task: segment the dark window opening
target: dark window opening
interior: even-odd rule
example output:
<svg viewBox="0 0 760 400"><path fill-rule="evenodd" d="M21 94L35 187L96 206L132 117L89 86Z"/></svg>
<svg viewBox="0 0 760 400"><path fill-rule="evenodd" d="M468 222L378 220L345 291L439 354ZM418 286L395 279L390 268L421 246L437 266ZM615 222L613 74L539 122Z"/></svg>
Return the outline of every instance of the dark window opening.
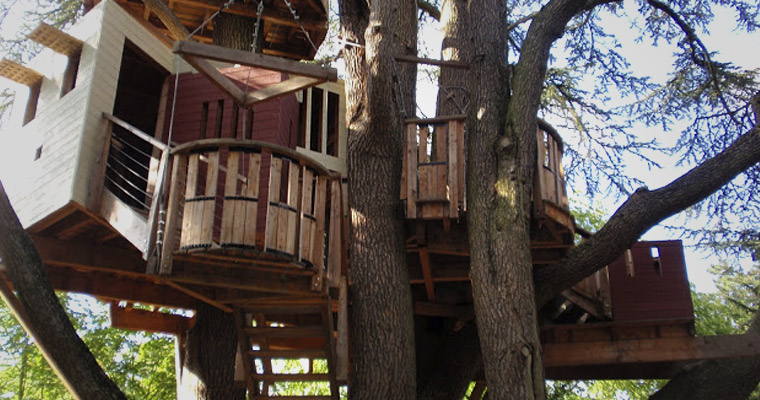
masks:
<svg viewBox="0 0 760 400"><path fill-rule="evenodd" d="M337 93L328 92L327 107L327 143L326 150L328 155L338 157L339 155L339 103L340 99Z"/></svg>
<svg viewBox="0 0 760 400"><path fill-rule="evenodd" d="M662 276L662 268L659 248L657 247L651 247L650 250L650 254L652 258L653 262L653 265L655 270L658 275Z"/></svg>
<svg viewBox="0 0 760 400"><path fill-rule="evenodd" d="M238 138L238 124L239 112L239 108L240 107L233 103L232 108L231 128L231 133L230 137L233 138Z"/></svg>
<svg viewBox="0 0 760 400"><path fill-rule="evenodd" d="M548 132L542 132L543 136L543 140L544 162L544 167L551 170L551 144L550 137Z"/></svg>
<svg viewBox="0 0 760 400"><path fill-rule="evenodd" d="M201 113L200 126L200 137L202 138L206 138L207 129L207 125L209 109L209 103L205 101L202 105Z"/></svg>
<svg viewBox="0 0 760 400"><path fill-rule="evenodd" d="M43 146L41 145L35 150L34 161L38 160L41 158L43 149Z"/></svg>
<svg viewBox="0 0 760 400"><path fill-rule="evenodd" d="M306 146L306 137L307 107L308 99L310 91L307 89L302 92L301 100L299 106L299 114L298 127L299 133L297 146L305 148Z"/></svg>
<svg viewBox="0 0 760 400"><path fill-rule="evenodd" d="M215 132L214 131L215 138L222 138L222 129L224 118L224 100L220 99L217 103L216 115L214 128Z"/></svg>
<svg viewBox="0 0 760 400"><path fill-rule="evenodd" d="M250 109L246 111L245 127L244 138L248 140L252 140L253 138L254 115L254 113L253 109Z"/></svg>
<svg viewBox="0 0 760 400"><path fill-rule="evenodd" d="M113 114L150 136L163 131L157 125L161 100L162 87L169 73L131 42L125 40L120 68ZM150 186L150 167L154 154L152 145L125 129L114 124L105 183L106 187L120 199L140 212L147 212L151 199Z"/></svg>
<svg viewBox="0 0 760 400"><path fill-rule="evenodd" d="M312 88L311 118L310 137L310 144L309 149L318 152L322 152L323 118L323 90L318 88Z"/></svg>
<svg viewBox="0 0 760 400"><path fill-rule="evenodd" d="M73 90L76 85L76 81L80 62L80 52L71 56L69 56L67 66L64 72L63 77L61 91L61 97L62 97L72 90Z"/></svg>

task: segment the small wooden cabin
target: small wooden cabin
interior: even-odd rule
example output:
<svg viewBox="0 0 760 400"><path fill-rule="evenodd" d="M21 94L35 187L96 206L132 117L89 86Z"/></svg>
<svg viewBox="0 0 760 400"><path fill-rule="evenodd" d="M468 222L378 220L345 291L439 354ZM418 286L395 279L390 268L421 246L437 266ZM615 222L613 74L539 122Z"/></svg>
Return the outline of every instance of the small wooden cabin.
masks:
<svg viewBox="0 0 760 400"><path fill-rule="evenodd" d="M294 24L281 18L267 18L264 58L198 43L179 42L172 51L157 19L135 0L89 2L91 9L67 35L44 25L32 36L50 49L29 67L3 61L0 74L20 84L14 114L0 138L5 158L13 159L13 171L5 168L0 174L21 221L33 237L56 289L88 293L112 302L114 326L161 331L181 336L191 320L157 325L116 303L123 301L192 309L199 300L238 315L244 375L251 393L267 394L269 385L283 381L323 381L331 388L324 398L337 398L337 386L348 381L348 279L347 228L345 99L341 82L329 82L330 71L284 59L267 65L266 57L310 58L314 55ZM665 337L692 340L692 311L679 243L651 242L635 245L626 256L561 294L544 315L543 335L548 376L557 378L666 377L673 369L651 367L668 363L667 355L630 363L574 357L594 346L612 351ZM464 116L406 120L401 193L407 220L406 238L410 281L418 317L466 320L473 318L466 217ZM558 262L573 245L577 229L568 208L560 134L542 120L536 130L538 153L531 221L531 247L534 269ZM328 359L329 373L279 374L272 372L272 358ZM197 2L177 0L172 3L189 29L197 27L208 8ZM306 28L317 45L322 40L320 12L315 12ZM197 59L215 59L214 68L201 66ZM244 5L234 5L231 12L245 14ZM256 58L255 67L235 61ZM287 89L270 98L271 88ZM319 4L304 1L307 11ZM208 42L207 29L197 39Z"/></svg>

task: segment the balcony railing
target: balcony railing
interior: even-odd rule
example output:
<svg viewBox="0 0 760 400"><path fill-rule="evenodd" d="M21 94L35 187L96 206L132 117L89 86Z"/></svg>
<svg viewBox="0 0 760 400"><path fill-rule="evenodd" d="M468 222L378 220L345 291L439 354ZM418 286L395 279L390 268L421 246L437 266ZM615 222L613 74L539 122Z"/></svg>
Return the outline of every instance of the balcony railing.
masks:
<svg viewBox="0 0 760 400"><path fill-rule="evenodd" d="M168 203L166 207L166 229L162 236L160 274L171 275L173 255L179 252L202 256L210 253L232 255L240 259L277 266L313 268L320 280L326 271L331 287L337 287L343 266L342 203L342 191L339 176L327 170L317 162L290 149L264 142L227 139L209 139L187 143L172 149L172 165Z"/></svg>

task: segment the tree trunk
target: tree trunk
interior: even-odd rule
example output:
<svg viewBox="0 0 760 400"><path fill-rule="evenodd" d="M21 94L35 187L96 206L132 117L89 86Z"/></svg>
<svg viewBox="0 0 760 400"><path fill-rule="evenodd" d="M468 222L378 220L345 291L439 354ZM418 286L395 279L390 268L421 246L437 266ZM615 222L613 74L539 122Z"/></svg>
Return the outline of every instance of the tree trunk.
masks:
<svg viewBox="0 0 760 400"><path fill-rule="evenodd" d="M403 222L398 194L400 189L402 138L402 116L413 109L414 76L409 73L414 67L396 64L394 54L414 54L416 46L416 2L409 0L389 0L373 1L370 7L362 0L340 0L341 20L344 39L367 46L363 48L347 46L344 51L346 61L347 81L348 170L352 233L351 247L352 281L350 292L352 299L352 318L353 370L351 397L362 399L413 399L416 393L412 299L409 284L404 243Z"/></svg>
<svg viewBox="0 0 760 400"><path fill-rule="evenodd" d="M474 303L485 371L490 397L497 399L541 399L545 397L542 361L533 291L532 270L529 243L529 203L532 179L527 179L532 167L530 154L535 154L535 139L526 141L519 130L506 125L506 115L509 98L508 87L506 23L506 10L503 2L495 0L470 8L472 21L478 21L478 29L474 31L473 51L477 56L471 63L471 102L468 115L467 164L468 223L471 253L471 276Z"/></svg>
<svg viewBox="0 0 760 400"><path fill-rule="evenodd" d="M106 375L85 344L77 334L60 303L47 276L43 263L31 240L21 225L13 211L1 182L0 184L0 251L0 256L6 268L6 272L15 289L26 320L25 328L33 337L48 362L70 392L78 399L113 399L126 400L126 397L120 390Z"/></svg>
<svg viewBox="0 0 760 400"><path fill-rule="evenodd" d="M196 322L192 329L188 331L182 376L181 389L183 399L214 400L241 400L245 398L245 388L235 388L234 382L235 372L235 359L238 347L237 333L233 315L203 303L198 303L196 310Z"/></svg>
<svg viewBox="0 0 760 400"><path fill-rule="evenodd" d="M229 48L246 51L251 51L254 40L254 36L256 19L248 17L232 14L222 12L214 19L213 44ZM256 49L259 54L261 51L263 20L260 26Z"/></svg>

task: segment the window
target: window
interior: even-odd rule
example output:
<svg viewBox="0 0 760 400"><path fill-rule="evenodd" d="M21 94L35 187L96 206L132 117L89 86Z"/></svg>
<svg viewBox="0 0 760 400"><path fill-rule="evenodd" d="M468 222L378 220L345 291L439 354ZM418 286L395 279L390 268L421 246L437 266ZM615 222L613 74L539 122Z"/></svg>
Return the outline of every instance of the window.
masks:
<svg viewBox="0 0 760 400"><path fill-rule="evenodd" d="M72 90L76 86L76 82L80 60L80 53L76 53L68 57L68 61L67 66L64 72L62 81L61 90L61 97L62 97Z"/></svg>
<svg viewBox="0 0 760 400"><path fill-rule="evenodd" d="M23 125L25 125L32 121L36 117L37 108L40 92L42 82L41 81L29 87L29 95L24 115L23 121Z"/></svg>

